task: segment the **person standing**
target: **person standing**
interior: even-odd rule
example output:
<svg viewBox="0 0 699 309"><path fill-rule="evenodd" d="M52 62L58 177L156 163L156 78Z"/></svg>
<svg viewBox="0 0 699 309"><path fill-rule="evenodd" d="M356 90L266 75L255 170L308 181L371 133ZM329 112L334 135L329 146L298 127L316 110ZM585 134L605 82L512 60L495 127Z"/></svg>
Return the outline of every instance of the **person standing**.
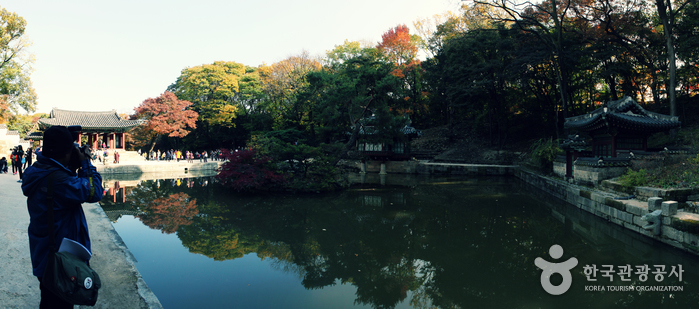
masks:
<svg viewBox="0 0 699 309"><path fill-rule="evenodd" d="M7 173L7 161L6 157L2 157L0 160L0 173Z"/></svg>
<svg viewBox="0 0 699 309"><path fill-rule="evenodd" d="M17 145L15 155L14 157L13 166L16 166L17 173L19 174L19 180L16 182L22 182L23 176L23 163L22 161L26 160L24 157L24 152L21 145Z"/></svg>
<svg viewBox="0 0 699 309"><path fill-rule="evenodd" d="M16 166L14 165L16 152L16 148L12 148L11 151L10 155L10 159L9 162L12 167L12 174L15 175L16 175Z"/></svg>
<svg viewBox="0 0 699 309"><path fill-rule="evenodd" d="M74 145L72 136L66 127L60 126L52 126L44 132L44 149L37 157L37 162L28 168L22 186L22 192L27 198L27 207L30 217L30 221L28 229L29 243L33 273L41 283L47 263L50 247L48 234L50 230L47 215L48 207L52 207L54 219L53 229L54 237L54 250L58 249L63 239L67 238L78 242L91 251L91 244L86 219L81 204L85 202L95 203L101 200L104 191L101 176L87 158L88 154L83 153ZM66 302L40 284L41 296L40 308L73 308L72 304ZM52 178L53 203L48 203L47 198L49 178ZM71 166L71 162L75 162L80 166Z"/></svg>
<svg viewBox="0 0 699 309"><path fill-rule="evenodd" d="M33 150L31 147L27 149L26 156L26 161L27 165L25 165L25 168L32 165L33 161Z"/></svg>

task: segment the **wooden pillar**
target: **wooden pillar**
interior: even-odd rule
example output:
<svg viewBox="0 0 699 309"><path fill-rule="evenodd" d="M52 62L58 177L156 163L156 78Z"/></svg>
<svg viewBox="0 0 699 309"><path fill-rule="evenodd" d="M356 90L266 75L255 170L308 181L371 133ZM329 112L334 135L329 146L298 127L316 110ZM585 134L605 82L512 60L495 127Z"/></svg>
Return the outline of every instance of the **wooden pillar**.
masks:
<svg viewBox="0 0 699 309"><path fill-rule="evenodd" d="M124 134L122 131L121 133L117 133L119 138L120 144L118 149L125 150L125 145Z"/></svg>
<svg viewBox="0 0 699 309"><path fill-rule="evenodd" d="M115 139L115 133L109 133L109 144L108 144L110 149L114 149L115 147L115 143L114 137Z"/></svg>

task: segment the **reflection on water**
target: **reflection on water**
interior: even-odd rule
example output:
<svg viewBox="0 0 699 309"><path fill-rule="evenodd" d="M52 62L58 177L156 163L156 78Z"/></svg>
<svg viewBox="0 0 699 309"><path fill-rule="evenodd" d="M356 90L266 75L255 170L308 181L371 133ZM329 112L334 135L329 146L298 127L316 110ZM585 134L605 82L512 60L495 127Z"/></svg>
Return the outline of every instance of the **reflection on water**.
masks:
<svg viewBox="0 0 699 309"><path fill-rule="evenodd" d="M167 308L185 306L178 300L195 294L201 307L213 307L204 302L227 300L239 302L253 294L234 294L245 289L235 286L225 268L231 266L215 262L247 263L251 254L271 265L272 271L291 275L299 280L288 285L302 285L306 292L289 287L277 287L264 293L273 294L285 288L299 293L338 293L337 287L352 286L351 290L341 290L354 301L343 303L340 296L321 304L303 300L299 303L274 297L249 300L255 307L316 308L363 306L377 308L484 308L535 308L635 306L639 308L697 304L697 258L632 233L549 197L513 178L465 178L394 175L358 175L353 179L357 184L347 191L332 194L277 196L246 196L231 194L217 185L212 177L141 181L132 186L113 183L102 204L120 234L128 234L128 227L120 227L119 216L132 214L145 225L166 234L174 234L191 254L204 256L210 261L201 268L218 267L222 277L206 276L206 281L231 288L223 292L191 283L197 279L182 280L178 288L159 289L157 276L166 276L177 269L195 267L188 261L170 261L167 269L154 274L145 261L138 265L146 281ZM598 282L587 281L582 266L601 265L684 265L683 281L666 277L663 282L641 281L634 275L629 282L598 277ZM540 283L541 270L533 264L538 256L553 262L547 251L552 244L560 244L565 250L561 262L575 256L580 263L573 270L573 284L566 294L552 297L543 290ZM592 285L619 286L667 285L682 286L683 292L590 292L585 288ZM138 244L150 240L126 240L137 259L148 254L148 245ZM251 274L249 278L270 276L265 269ZM299 295L288 299L305 299Z"/></svg>

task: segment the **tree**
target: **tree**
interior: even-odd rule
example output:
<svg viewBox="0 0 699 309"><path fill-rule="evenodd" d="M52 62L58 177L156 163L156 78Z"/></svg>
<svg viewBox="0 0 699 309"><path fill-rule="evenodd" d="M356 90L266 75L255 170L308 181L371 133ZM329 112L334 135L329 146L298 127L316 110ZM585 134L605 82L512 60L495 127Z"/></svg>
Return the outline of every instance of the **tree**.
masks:
<svg viewBox="0 0 699 309"><path fill-rule="evenodd" d="M212 64L206 64L184 69L174 83L168 87L168 91L173 92L178 98L192 102L191 109L199 113L196 129L183 140L189 148L201 149L207 147L230 147L229 145L235 143L235 120L241 111L239 96L241 78L249 71L245 65L234 62L217 61Z"/></svg>
<svg viewBox="0 0 699 309"><path fill-rule="evenodd" d="M322 66L320 62L314 59L304 50L300 55L287 58L270 66L264 65L260 66L259 70L264 90L268 97L268 102L267 107L270 113L275 116L275 128L280 129L285 128L287 119L282 116L287 116L294 106L297 93L307 86L306 75L311 72L320 70Z"/></svg>
<svg viewBox="0 0 699 309"><path fill-rule="evenodd" d="M24 35L26 24L25 20L14 12L10 12L3 8L0 12L0 68L11 62L15 57L19 56L22 52L29 44L29 42Z"/></svg>
<svg viewBox="0 0 699 309"><path fill-rule="evenodd" d="M191 132L187 128L195 129L198 113L188 109L192 104L191 102L178 99L173 93L167 91L156 98L150 98L143 101L135 110L134 119L144 119L146 123L136 128L134 134L142 141L147 141L151 145L149 151L153 150L159 137L166 134L170 137L182 138Z"/></svg>
<svg viewBox="0 0 699 309"><path fill-rule="evenodd" d="M561 115L557 122L561 124L568 114L569 104L568 82L570 61L574 60L567 54L564 36L567 28L563 26L568 24L570 18L569 11L574 2L563 0L546 0L538 4L527 2L520 4L510 0L474 0L474 4L492 6L497 12L503 12L499 15L490 15L493 21L513 24L522 31L532 34L539 40L539 44L542 44L548 48L554 69L557 82L561 105Z"/></svg>
<svg viewBox="0 0 699 309"><path fill-rule="evenodd" d="M512 70L513 55L509 53L515 47L510 36L510 32L503 28L499 31L479 30L472 30L451 39L446 42L442 51L437 57L443 68L442 74L446 80L445 93L452 105L452 109L457 109L461 116L467 118L475 130L479 128L487 128L491 143L498 141L504 143L507 133L508 111L513 104L512 100L508 99L511 94L508 85L518 84L517 78L518 74Z"/></svg>
<svg viewBox="0 0 699 309"><path fill-rule="evenodd" d="M361 55L366 47L362 47L360 42L356 41L351 41L345 40L342 45L336 45L334 49L326 52L326 56L323 60L323 64L325 68L338 68L345 62L353 58Z"/></svg>
<svg viewBox="0 0 699 309"><path fill-rule="evenodd" d="M400 116L395 109L400 105L400 100L404 97L400 79L392 74L395 67L390 63L386 62L382 53L376 49L367 49L358 56L347 60L333 70L325 70L309 73L307 77L309 84L299 96L297 106L301 113L307 116L301 124L313 139L329 144L342 143L342 147L332 156L332 166L347 156L359 137L360 130L372 118L377 120L377 136L387 137L395 130L396 116Z"/></svg>
<svg viewBox="0 0 699 309"><path fill-rule="evenodd" d="M435 57L445 42L457 35L471 30L492 28L491 23L487 16L500 16L493 9L493 7L489 6L476 4L470 7L466 4L462 4L458 13L448 12L441 14L434 14L431 19L425 18L414 21L413 24L420 38L417 42L420 48L427 52L431 57Z"/></svg>
<svg viewBox="0 0 699 309"><path fill-rule="evenodd" d="M382 41L377 45L378 50L384 53L391 62L400 66L409 62L415 58L418 49L417 46L409 34L409 29L404 25L399 25L391 29L390 29L382 35Z"/></svg>
<svg viewBox="0 0 699 309"><path fill-rule="evenodd" d="M31 70L30 61L22 65L15 61L9 61L0 68L0 95L4 97L4 102L9 110L18 115L20 108L28 112L34 112L37 104L37 95L33 87L29 77Z"/></svg>
<svg viewBox="0 0 699 309"><path fill-rule="evenodd" d="M177 97L192 102L192 110L198 112L200 116L199 120L209 126L223 126L230 127L234 126L233 120L236 116L237 107L233 103L236 95L239 91L239 81L246 71L246 67L239 63L218 61L211 64L207 64L182 70L181 74L175 83L169 86L167 90L174 93Z"/></svg>
<svg viewBox="0 0 699 309"><path fill-rule="evenodd" d="M40 118L48 118L48 115L43 113L38 113L33 115L26 115L20 114L12 116L7 123L8 129L12 130L16 130L20 134L20 138L24 138L36 124Z"/></svg>
<svg viewBox="0 0 699 309"><path fill-rule="evenodd" d="M26 21L15 13L9 12L3 8L0 12L0 95L3 101L2 105L3 109L7 108L14 114L18 113L20 108L28 112L35 111L37 97L29 76L32 70L31 65L32 61L31 57L25 58L24 52L30 43L24 34L26 26ZM7 119L11 116L5 115L1 115L0 119Z"/></svg>
<svg viewBox="0 0 699 309"><path fill-rule="evenodd" d="M676 105L676 77L677 68L674 35L674 29L676 26L676 20L681 11L689 5L693 1L689 0L674 1L668 0L655 0L657 11L662 24L666 42L668 67L668 81L667 85L668 101L670 108L670 116L677 116ZM678 8L673 11L673 1L677 4Z"/></svg>

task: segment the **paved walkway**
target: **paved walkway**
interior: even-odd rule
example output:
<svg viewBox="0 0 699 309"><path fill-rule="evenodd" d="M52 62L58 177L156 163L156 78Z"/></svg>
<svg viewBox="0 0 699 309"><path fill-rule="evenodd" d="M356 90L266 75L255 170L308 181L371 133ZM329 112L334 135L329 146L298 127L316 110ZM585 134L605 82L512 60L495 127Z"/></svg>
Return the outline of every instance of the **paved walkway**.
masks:
<svg viewBox="0 0 699 309"><path fill-rule="evenodd" d="M29 216L26 206L26 200L21 191L18 175L0 174L0 249L0 260L3 264L0 268L0 308L38 308L40 300L39 282L32 274L31 262L29 251L27 227L29 223ZM85 203L83 207L90 231L93 249L91 264L101 277L102 285L97 304L93 307L84 308L163 308L157 298L147 286L135 266L135 259L114 229L103 210L97 203L91 204Z"/></svg>

